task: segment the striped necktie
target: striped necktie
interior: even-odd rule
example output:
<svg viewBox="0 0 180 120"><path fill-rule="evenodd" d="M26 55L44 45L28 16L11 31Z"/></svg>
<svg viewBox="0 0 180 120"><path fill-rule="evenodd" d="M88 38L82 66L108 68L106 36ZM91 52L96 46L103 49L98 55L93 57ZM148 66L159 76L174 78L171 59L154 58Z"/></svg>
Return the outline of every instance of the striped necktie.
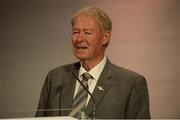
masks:
<svg viewBox="0 0 180 120"><path fill-rule="evenodd" d="M70 115L71 117L80 118L82 117L82 113L83 115L86 107L86 106L88 95L87 91L84 89L82 85L79 86L81 87L79 87L75 97L73 101L72 110L70 113ZM87 73L83 73L82 76L82 83L88 90L88 80L93 78L92 77L89 73L85 72Z"/></svg>

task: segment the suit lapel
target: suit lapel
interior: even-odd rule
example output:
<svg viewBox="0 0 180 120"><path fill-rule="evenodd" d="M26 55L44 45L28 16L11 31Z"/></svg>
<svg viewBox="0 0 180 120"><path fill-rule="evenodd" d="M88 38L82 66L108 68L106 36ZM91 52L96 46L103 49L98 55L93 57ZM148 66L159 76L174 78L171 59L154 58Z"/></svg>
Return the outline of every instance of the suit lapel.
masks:
<svg viewBox="0 0 180 120"><path fill-rule="evenodd" d="M65 75L64 76L64 85L62 93L61 100L60 108L64 110L61 111L61 115L64 116L70 115L69 114L69 113L71 110L72 105L73 101L74 94L76 81L74 76L72 72L74 72L75 75L78 76L79 69L78 69L73 66L73 68L69 70L67 74Z"/></svg>
<svg viewBox="0 0 180 120"><path fill-rule="evenodd" d="M105 66L101 74L92 94L95 100L95 104L96 108L97 108L104 96L110 87L112 82L112 78L111 80L112 74L112 69L110 67L111 64L109 60L107 59L106 65ZM90 99L89 103L86 110L86 114L89 115L92 113L94 108L93 109L94 103L92 99Z"/></svg>

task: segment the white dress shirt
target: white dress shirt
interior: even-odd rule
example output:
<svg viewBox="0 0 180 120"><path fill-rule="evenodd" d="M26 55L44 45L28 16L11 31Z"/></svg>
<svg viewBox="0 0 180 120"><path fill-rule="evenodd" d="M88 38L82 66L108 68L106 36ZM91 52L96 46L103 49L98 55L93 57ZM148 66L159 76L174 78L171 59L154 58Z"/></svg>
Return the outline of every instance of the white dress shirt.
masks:
<svg viewBox="0 0 180 120"><path fill-rule="evenodd" d="M89 71L88 72L93 78L93 79L88 80L89 92L92 94L97 83L100 75L103 70L104 67L106 62L107 58L105 55L104 58L100 61L102 62L100 62L94 67ZM86 72L87 72L84 67L82 66L82 62L81 65L79 72L79 76L78 76L81 81L82 79L82 74ZM74 97L76 96L78 89L80 85L80 84L77 80L76 83L74 95ZM86 106L87 106L90 99L90 95L88 93L88 96Z"/></svg>

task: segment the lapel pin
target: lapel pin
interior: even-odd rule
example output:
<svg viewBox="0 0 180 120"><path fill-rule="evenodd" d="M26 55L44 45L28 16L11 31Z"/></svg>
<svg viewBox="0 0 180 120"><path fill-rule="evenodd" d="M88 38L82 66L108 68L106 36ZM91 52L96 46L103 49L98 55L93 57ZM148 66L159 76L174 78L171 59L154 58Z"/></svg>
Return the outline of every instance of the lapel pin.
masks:
<svg viewBox="0 0 180 120"><path fill-rule="evenodd" d="M97 86L98 90L104 91L104 88L100 87L102 86Z"/></svg>

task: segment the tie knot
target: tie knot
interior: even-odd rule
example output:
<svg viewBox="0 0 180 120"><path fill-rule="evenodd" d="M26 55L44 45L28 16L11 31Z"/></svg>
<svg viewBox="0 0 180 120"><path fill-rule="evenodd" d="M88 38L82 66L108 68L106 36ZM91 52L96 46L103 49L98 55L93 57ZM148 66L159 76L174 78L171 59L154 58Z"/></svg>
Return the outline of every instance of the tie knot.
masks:
<svg viewBox="0 0 180 120"><path fill-rule="evenodd" d="M82 74L83 80L88 81L88 80L94 78L87 72L86 72Z"/></svg>

